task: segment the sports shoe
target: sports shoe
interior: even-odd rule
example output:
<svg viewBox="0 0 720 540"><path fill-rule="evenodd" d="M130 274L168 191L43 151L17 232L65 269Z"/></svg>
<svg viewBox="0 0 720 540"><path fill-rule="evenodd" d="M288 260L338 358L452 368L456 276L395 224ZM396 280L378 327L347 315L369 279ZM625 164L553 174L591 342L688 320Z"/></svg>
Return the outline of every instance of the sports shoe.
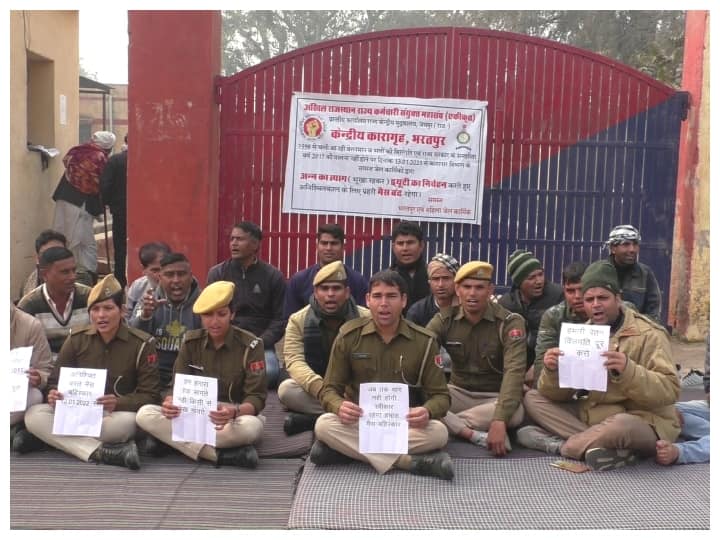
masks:
<svg viewBox="0 0 720 540"><path fill-rule="evenodd" d="M338 464L344 464L351 463L353 459L331 448L321 441L316 440L313 445L310 452L310 461L318 466Z"/></svg>
<svg viewBox="0 0 720 540"><path fill-rule="evenodd" d="M539 427L530 425L518 429L516 433L518 443L527 448L538 450L549 454L560 455L560 450L565 441L562 438L552 435Z"/></svg>
<svg viewBox="0 0 720 540"><path fill-rule="evenodd" d="M12 450L20 454L24 454L45 449L45 443L27 430L28 429L21 429L15 433L12 442Z"/></svg>
<svg viewBox="0 0 720 540"><path fill-rule="evenodd" d="M283 428L285 434L289 436L308 431L313 431L318 415L314 415L298 413L294 413L290 412L286 417L284 421Z"/></svg>
<svg viewBox="0 0 720 540"><path fill-rule="evenodd" d="M96 450L90 458L109 465L114 465L128 468L132 470L138 470L140 467L140 460L138 450L134 441L118 444L111 444L103 443L101 447Z"/></svg>
<svg viewBox="0 0 720 540"><path fill-rule="evenodd" d="M445 451L433 454L417 455L411 455L411 463L409 472L413 474L427 476L433 476L445 480L452 480L454 477L454 467L450 456Z"/></svg>
<svg viewBox="0 0 720 540"><path fill-rule="evenodd" d="M258 457L256 449L251 445L245 445L239 447L233 448L217 449L217 456L216 467L219 467L223 465L230 465L239 467L255 469L258 464Z"/></svg>
<svg viewBox="0 0 720 540"><path fill-rule="evenodd" d="M477 430L473 430L473 438L469 439L472 443L484 448L487 448L487 432ZM506 433L505 438L505 448L508 452L512 451L512 447L509 439Z"/></svg>
<svg viewBox="0 0 720 540"><path fill-rule="evenodd" d="M635 453L628 449L602 448L591 448L585 452L585 461L588 466L597 471L602 471L620 468L624 466L633 465L637 464L637 457Z"/></svg>
<svg viewBox="0 0 720 540"><path fill-rule="evenodd" d="M703 384L703 373L695 369L691 369L686 375L682 377L681 382L681 386L684 387L699 386Z"/></svg>

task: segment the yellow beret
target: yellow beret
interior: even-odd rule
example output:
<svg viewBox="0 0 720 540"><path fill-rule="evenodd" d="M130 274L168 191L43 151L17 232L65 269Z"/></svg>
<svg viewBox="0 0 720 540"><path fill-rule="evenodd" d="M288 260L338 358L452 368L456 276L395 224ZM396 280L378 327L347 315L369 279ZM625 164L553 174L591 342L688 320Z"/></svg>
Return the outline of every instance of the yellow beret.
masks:
<svg viewBox="0 0 720 540"><path fill-rule="evenodd" d="M96 303L106 300L112 297L123 290L123 288L113 274L109 274L97 283L90 291L87 301L87 307L89 308Z"/></svg>
<svg viewBox="0 0 720 540"><path fill-rule="evenodd" d="M341 261L334 261L334 262L327 264L320 268L313 280L313 287L327 281L340 282L346 282L347 278L347 274L344 266Z"/></svg>
<svg viewBox="0 0 720 540"><path fill-rule="evenodd" d="M204 314L225 306L229 305L233 297L235 287L234 283L227 281L218 281L212 283L205 288L198 297L193 306L193 312L197 314Z"/></svg>
<svg viewBox="0 0 720 540"><path fill-rule="evenodd" d="M455 283L459 283L463 280L468 278L486 280L491 281L494 268L491 264L481 261L471 261L461 266L454 279Z"/></svg>

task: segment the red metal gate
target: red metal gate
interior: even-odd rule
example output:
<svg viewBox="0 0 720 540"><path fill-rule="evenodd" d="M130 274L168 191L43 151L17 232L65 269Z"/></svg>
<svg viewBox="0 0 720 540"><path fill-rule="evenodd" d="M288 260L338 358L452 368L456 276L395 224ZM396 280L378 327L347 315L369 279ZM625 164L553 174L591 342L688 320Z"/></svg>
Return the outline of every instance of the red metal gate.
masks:
<svg viewBox="0 0 720 540"><path fill-rule="evenodd" d="M314 262L314 237L318 224L336 220L347 233L346 262L367 275L390 264L389 232L394 220L324 215L290 215L281 213L291 92L487 100L488 104L488 140L482 225L421 224L429 238L426 254L449 251L462 262L479 257L496 265L498 284L504 285L506 255L516 248L532 249L544 262L549 275L557 282L563 265L577 259L589 261L599 258L602 243L613 225L628 222L640 227L643 234L643 260L653 266L665 291L669 281L679 129L687 97L637 71L599 55L546 40L516 34L468 28L425 28L373 33L332 40L294 51L217 81L221 118L221 147L218 256L228 257L228 231L236 221L249 220L259 223L266 235L262 256L288 276Z"/></svg>

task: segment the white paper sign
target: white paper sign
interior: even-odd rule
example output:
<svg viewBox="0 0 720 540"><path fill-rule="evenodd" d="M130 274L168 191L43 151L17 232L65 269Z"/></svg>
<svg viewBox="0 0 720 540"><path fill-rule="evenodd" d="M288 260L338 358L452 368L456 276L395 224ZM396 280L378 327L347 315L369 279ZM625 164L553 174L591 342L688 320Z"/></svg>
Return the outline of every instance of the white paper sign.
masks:
<svg viewBox="0 0 720 540"><path fill-rule="evenodd" d="M369 217L401 217L426 221L480 224L483 192L487 125L487 102L471 100L294 93L291 102L289 142L282 212L311 214L324 213L354 215Z"/></svg>
<svg viewBox="0 0 720 540"><path fill-rule="evenodd" d="M103 369L94 369L61 367L58 383L58 391L63 395L63 399L56 402L53 429L53 434L98 437L101 431L103 415L103 406L96 403L97 399L105 394L105 389L107 370Z"/></svg>
<svg viewBox="0 0 720 540"><path fill-rule="evenodd" d="M176 374L173 390L173 404L181 409L181 414L172 420L172 441L183 441L196 442L216 446L216 430L209 417L209 412L217 409L217 378L180 374Z"/></svg>
<svg viewBox="0 0 720 540"><path fill-rule="evenodd" d="M408 423L406 418L409 410L409 400L408 385L399 383L361 383L359 389L359 405L364 414L359 421L359 452L364 453L377 453L408 454Z"/></svg>
<svg viewBox="0 0 720 540"><path fill-rule="evenodd" d="M608 351L610 326L606 325L597 325L562 323L560 335L559 348L564 354L559 357L559 386L563 388L571 388L603 391L607 391L607 370L604 365L605 357L600 356L600 352Z"/></svg>
<svg viewBox="0 0 720 540"><path fill-rule="evenodd" d="M32 355L33 347L29 346L27 347L21 347L10 350L9 382L10 386L10 412L23 411L27 409L27 396L29 384L29 380L26 372L29 368Z"/></svg>

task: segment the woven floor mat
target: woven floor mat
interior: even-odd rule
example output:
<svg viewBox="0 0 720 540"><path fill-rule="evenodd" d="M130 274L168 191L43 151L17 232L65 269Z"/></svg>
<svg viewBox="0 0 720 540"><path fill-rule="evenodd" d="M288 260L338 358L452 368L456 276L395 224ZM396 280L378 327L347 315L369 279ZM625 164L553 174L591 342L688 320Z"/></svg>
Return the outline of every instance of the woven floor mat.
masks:
<svg viewBox="0 0 720 540"><path fill-rule="evenodd" d="M266 405L261 414L267 417L262 438L255 446L261 458L280 458L303 457L309 453L313 440L313 435L311 431L289 436L284 433L283 424L287 412L278 399L276 390L269 390L267 396Z"/></svg>
<svg viewBox="0 0 720 540"><path fill-rule="evenodd" d="M301 477L289 519L290 529L708 529L710 524L709 481L709 464L661 467L649 459L636 466L609 472L572 473L552 467L553 457L546 456L533 459L500 460L478 459L455 459L455 478L452 482L395 471L379 476L368 464L358 464L317 467L308 461Z"/></svg>
<svg viewBox="0 0 720 540"><path fill-rule="evenodd" d="M214 468L210 462L202 461L197 463L180 455L143 459L141 471L132 471L119 467L86 463L54 450L20 456L12 455L10 462L10 526L14 529L202 529L243 528L286 529L297 476L303 464L299 459L261 459L257 469L249 470L231 467Z"/></svg>

